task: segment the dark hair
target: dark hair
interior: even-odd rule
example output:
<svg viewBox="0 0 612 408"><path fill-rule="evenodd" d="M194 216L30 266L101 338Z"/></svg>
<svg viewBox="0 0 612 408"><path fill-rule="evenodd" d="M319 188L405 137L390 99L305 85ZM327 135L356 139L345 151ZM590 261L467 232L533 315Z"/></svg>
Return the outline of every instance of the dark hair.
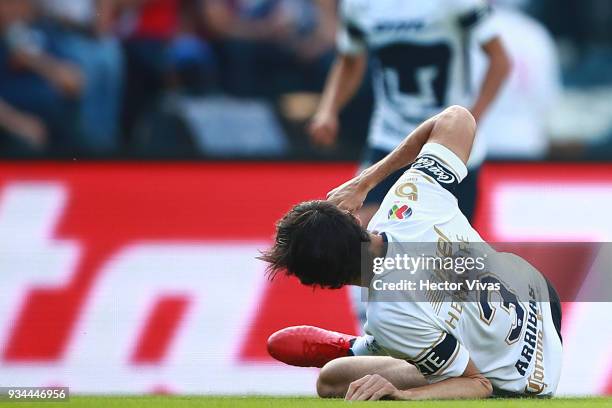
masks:
<svg viewBox="0 0 612 408"><path fill-rule="evenodd" d="M258 258L270 264L267 269L272 279L280 270L286 270L286 275L298 277L302 284L336 289L356 280L360 273L361 243L370 241L369 235L354 216L340 209L335 205L327 201L308 201L297 205L291 210L277 223L275 243L273 247L264 253Z"/></svg>

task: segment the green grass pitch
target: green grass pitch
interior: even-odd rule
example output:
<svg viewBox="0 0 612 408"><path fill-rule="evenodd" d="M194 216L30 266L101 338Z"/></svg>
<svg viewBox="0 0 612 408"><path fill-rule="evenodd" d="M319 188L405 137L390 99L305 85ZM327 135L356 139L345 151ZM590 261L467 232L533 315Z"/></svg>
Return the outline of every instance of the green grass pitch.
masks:
<svg viewBox="0 0 612 408"><path fill-rule="evenodd" d="M22 402L16 404L0 402L0 405L13 406L23 408L29 407L68 408L96 408L100 407L119 408L187 408L195 407L228 408L291 408L295 407L320 408L350 407L356 404L362 406L382 406L386 407L412 405L421 408L518 408L567 408L572 407L597 408L612 407L612 398L560 398L543 400L523 399L497 399L473 401L430 401L408 402L387 401L379 402L348 403L342 400L325 400L314 398L241 397L73 397L66 403L56 403L42 402L38 403Z"/></svg>

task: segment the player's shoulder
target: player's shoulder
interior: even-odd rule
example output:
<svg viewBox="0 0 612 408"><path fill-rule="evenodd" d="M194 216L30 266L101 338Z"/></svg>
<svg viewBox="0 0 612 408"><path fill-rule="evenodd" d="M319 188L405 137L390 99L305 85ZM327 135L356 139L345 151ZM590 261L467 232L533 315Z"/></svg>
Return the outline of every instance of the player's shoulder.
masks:
<svg viewBox="0 0 612 408"><path fill-rule="evenodd" d="M368 225L368 229L386 233L390 242L426 242L430 236L433 225L446 222L456 216L459 211L457 200L452 193L453 183L441 183L438 178L442 181L447 181L446 176L455 176L441 171L428 171L430 163L423 163L427 167L410 169L404 173L386 195L379 209Z"/></svg>

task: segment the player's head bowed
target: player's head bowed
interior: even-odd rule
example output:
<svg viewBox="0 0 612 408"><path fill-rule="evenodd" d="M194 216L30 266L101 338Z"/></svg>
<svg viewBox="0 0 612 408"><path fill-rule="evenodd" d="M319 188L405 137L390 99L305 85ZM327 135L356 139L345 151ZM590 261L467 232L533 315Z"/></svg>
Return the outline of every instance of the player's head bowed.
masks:
<svg viewBox="0 0 612 408"><path fill-rule="evenodd" d="M302 284L330 288L339 288L347 284L354 283L359 280L360 272L361 244L370 241L370 236L355 217L330 202L317 200L304 202L295 206L277 223L275 243L271 249L262 253L259 259L269 263L268 272L272 278L280 271L285 270L287 275L296 276Z"/></svg>

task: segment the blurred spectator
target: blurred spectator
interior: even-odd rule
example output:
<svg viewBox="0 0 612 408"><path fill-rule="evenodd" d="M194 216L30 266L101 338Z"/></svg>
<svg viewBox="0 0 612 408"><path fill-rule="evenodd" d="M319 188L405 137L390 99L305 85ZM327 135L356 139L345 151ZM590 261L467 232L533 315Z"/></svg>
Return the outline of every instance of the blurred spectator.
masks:
<svg viewBox="0 0 612 408"><path fill-rule="evenodd" d="M533 0L529 8L533 10L550 29L554 35L564 39L570 39L581 49L587 49L591 44L611 46L612 42L612 26L610 22L612 15L612 3L608 0L584 0L580 1L570 0Z"/></svg>
<svg viewBox="0 0 612 408"><path fill-rule="evenodd" d="M36 23L36 11L31 0L0 0L0 124L1 142L4 149L21 152L46 146L54 149L74 147L77 134L75 123L77 118L77 102L82 90L82 76L80 70L66 61L63 57L56 40L48 30Z"/></svg>
<svg viewBox="0 0 612 408"><path fill-rule="evenodd" d="M18 154L33 149L37 150L43 147L47 141L47 129L45 123L38 117L25 112L21 112L2 100L0 100L0 150L4 153Z"/></svg>
<svg viewBox="0 0 612 408"><path fill-rule="evenodd" d="M119 27L123 40L126 62L127 78L124 102L124 114L123 121L125 134L131 138L143 118L148 117L159 108L160 100L168 86L189 88L193 91L203 91L211 77L210 71L213 60L210 50L196 35L195 27L197 0L119 0L121 8Z"/></svg>
<svg viewBox="0 0 612 408"><path fill-rule="evenodd" d="M307 90L317 90L321 86L332 58L335 30L335 14L336 2L331 0L202 0L205 27L216 41L225 67L223 80L224 88L233 94L244 95L268 95L299 88Z"/></svg>
<svg viewBox="0 0 612 408"><path fill-rule="evenodd" d="M120 0L121 9L119 23L119 28L126 60L126 83L123 102L123 125L124 137L131 138L134 129L138 120L148 111L154 108L163 89L164 79L165 54L167 45L175 35L179 28L179 0Z"/></svg>
<svg viewBox="0 0 612 408"><path fill-rule="evenodd" d="M560 68L554 41L544 26L515 7L522 3L517 0L497 0L493 2L495 6L494 20L506 48L512 61L512 72L497 99L479 125L479 135L485 138L489 157L501 159L544 159L549 150L548 125L551 111L558 100L561 91ZM486 68L486 61L480 52L474 55L474 80L477 84L484 75Z"/></svg>
<svg viewBox="0 0 612 408"><path fill-rule="evenodd" d="M117 40L111 36L112 21L117 0L38 0L42 9L50 19L62 53L79 66L84 74L85 84L82 100L80 123L83 135L82 144L88 151L111 152L118 148L118 127L123 78L122 79L123 66L120 46Z"/></svg>
<svg viewBox="0 0 612 408"><path fill-rule="evenodd" d="M334 50L337 0L0 0L0 151L9 157L12 152L94 152L114 155L126 140L129 153L158 156L191 157L197 156L193 127L185 120L186 102L210 112L211 103L219 102L220 110L246 102L224 96L257 97L281 120L287 119L276 111L290 94L308 99L321 88ZM549 146L548 132L554 140L598 140L611 133L608 98L612 81L612 5L609 0L587 0L580 2L565 0L492 0L498 11L500 29L514 61L514 72L497 103L479 126L494 158L544 158ZM346 115L346 142L341 153L354 152L360 147L354 136L366 132L370 98L365 94ZM314 153L303 142L302 124L282 122L294 153L302 157ZM559 59L562 63L565 89L556 108L554 126L548 127L547 116L559 93ZM539 23L516 10L527 6L556 36L560 58L551 37ZM598 144L595 148L571 151L601 157L610 153ZM473 81L479 82L484 63L476 57ZM190 119L203 117L194 110ZM341 157L340 151L327 157ZM342 158L355 158L352 153Z"/></svg>

